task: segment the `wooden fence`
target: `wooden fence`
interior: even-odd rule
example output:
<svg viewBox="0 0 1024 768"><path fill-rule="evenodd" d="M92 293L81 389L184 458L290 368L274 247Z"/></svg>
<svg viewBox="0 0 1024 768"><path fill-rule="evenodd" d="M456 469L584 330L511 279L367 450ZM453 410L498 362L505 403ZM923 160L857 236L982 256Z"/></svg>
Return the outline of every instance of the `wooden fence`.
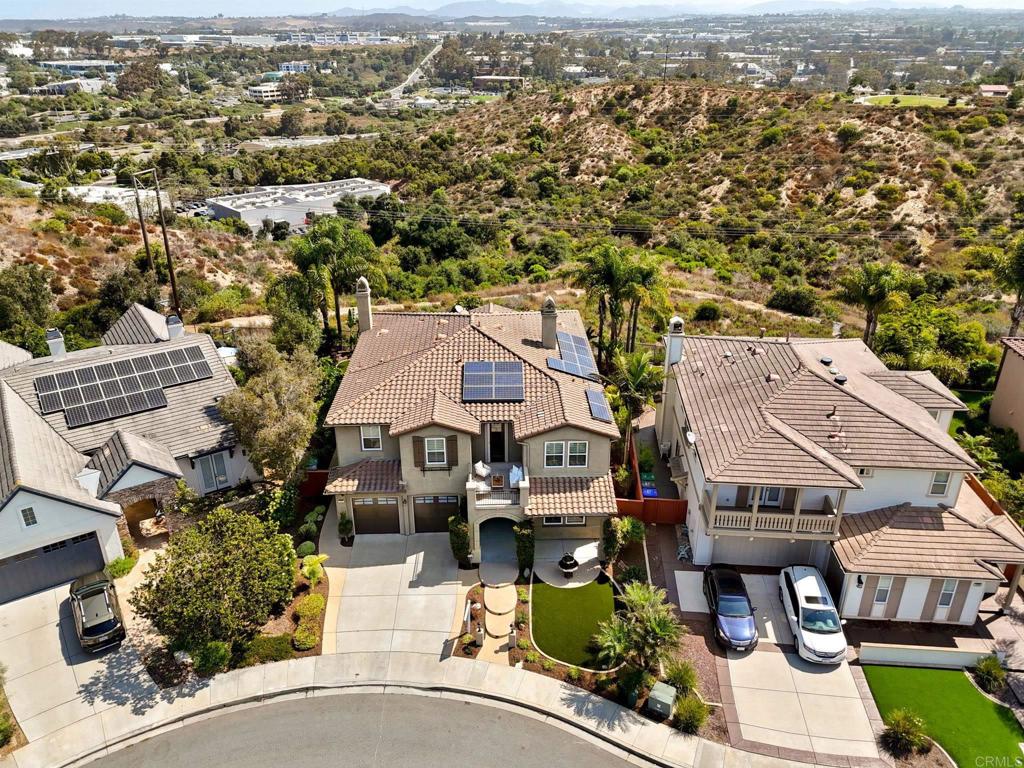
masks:
<svg viewBox="0 0 1024 768"><path fill-rule="evenodd" d="M686 522L687 510L687 504L686 500L651 498L647 498L635 500L616 498L616 504L619 515L636 517L646 523L663 524L681 524Z"/></svg>

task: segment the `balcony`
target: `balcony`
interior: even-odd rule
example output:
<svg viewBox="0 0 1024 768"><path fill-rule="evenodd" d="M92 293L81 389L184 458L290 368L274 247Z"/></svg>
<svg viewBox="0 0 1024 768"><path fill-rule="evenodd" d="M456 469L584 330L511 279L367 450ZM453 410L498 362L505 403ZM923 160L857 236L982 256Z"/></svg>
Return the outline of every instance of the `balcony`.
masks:
<svg viewBox="0 0 1024 768"><path fill-rule="evenodd" d="M701 509L709 534L751 534L769 537L834 540L838 538L840 522L842 517L841 508L845 499L845 491L840 491L838 503L833 501L831 496L826 496L820 509L802 509L798 501L792 508L767 507L719 507L713 494L705 490L701 502Z"/></svg>
<svg viewBox="0 0 1024 768"><path fill-rule="evenodd" d="M482 478L471 472L467 480L467 498L471 500L476 508L497 508L526 507L529 490L529 475L524 465L517 465L523 470L523 479L513 484L510 479L513 463L493 463L489 466L491 471L488 477Z"/></svg>

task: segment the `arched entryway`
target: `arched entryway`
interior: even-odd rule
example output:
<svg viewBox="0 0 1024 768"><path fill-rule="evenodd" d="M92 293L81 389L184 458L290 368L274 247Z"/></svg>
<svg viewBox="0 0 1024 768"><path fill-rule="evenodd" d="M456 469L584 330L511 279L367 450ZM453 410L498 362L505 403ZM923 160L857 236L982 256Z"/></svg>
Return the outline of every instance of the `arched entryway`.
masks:
<svg viewBox="0 0 1024 768"><path fill-rule="evenodd" d="M489 584L493 585L514 582L519 572L514 529L515 521L510 518L494 516L479 523L478 532L480 552L480 566L479 571L481 580L485 585Z"/></svg>

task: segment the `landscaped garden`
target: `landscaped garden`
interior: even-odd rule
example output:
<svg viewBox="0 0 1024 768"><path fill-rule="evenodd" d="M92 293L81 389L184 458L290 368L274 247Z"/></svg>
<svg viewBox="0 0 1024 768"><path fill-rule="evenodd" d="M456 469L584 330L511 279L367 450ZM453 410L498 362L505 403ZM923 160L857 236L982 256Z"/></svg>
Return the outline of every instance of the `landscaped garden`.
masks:
<svg viewBox="0 0 1024 768"><path fill-rule="evenodd" d="M539 650L550 657L574 666L592 669L602 669L606 667L596 658L593 640L601 622L610 618L615 610L615 597L611 581L604 576L584 586L573 588L560 588L536 580L532 587L533 638Z"/></svg>
<svg viewBox="0 0 1024 768"><path fill-rule="evenodd" d="M979 692L962 671L880 666L864 666L864 672L883 719L889 720L891 714L899 710L904 710L920 717L924 722L926 734L940 744L960 766L975 766L981 757L995 764L1014 765L1022 756L1019 744L1024 741L1024 732L1009 709L996 703Z"/></svg>

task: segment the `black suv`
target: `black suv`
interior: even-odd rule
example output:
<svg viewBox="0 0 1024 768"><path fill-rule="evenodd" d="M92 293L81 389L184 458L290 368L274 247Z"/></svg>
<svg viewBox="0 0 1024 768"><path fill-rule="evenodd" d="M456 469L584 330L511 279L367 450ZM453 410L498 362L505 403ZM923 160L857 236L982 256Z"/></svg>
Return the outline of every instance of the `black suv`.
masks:
<svg viewBox="0 0 1024 768"><path fill-rule="evenodd" d="M127 637L114 585L111 579L101 570L78 578L70 586L70 600L77 634L84 651L97 652L120 644Z"/></svg>

